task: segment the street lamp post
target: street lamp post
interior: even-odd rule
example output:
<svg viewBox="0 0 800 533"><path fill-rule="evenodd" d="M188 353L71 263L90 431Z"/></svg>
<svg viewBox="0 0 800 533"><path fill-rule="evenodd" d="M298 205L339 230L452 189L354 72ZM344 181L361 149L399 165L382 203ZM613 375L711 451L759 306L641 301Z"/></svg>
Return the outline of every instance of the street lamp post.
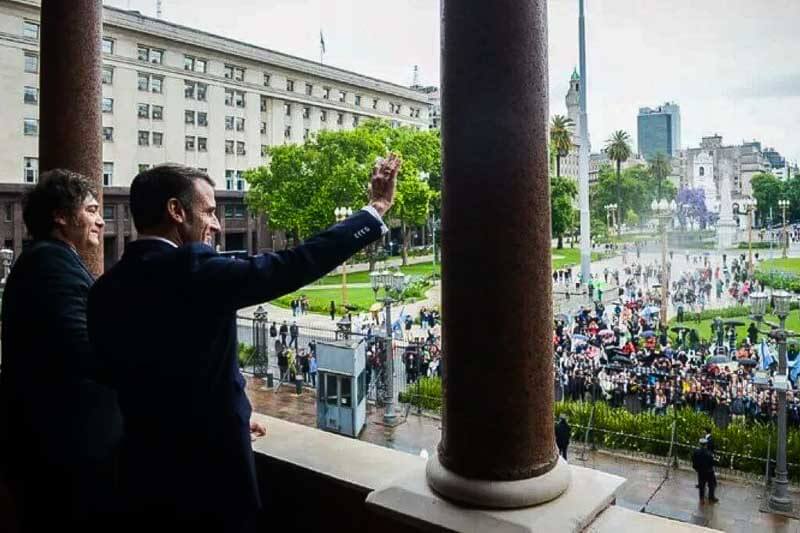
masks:
<svg viewBox="0 0 800 533"><path fill-rule="evenodd" d="M762 292L750 294L751 313L758 323L764 322L773 329L767 334L777 341L779 358L778 373L773 380L773 385L777 393L778 402L777 409L778 435L775 478L773 482L772 489L768 502L770 509L781 512L790 512L792 508L792 501L788 493L788 475L786 451L787 439L787 432L786 393L790 385L787 375L787 337L791 335L785 328L786 319L789 313L792 295L785 291L775 291L772 295L774 306L774 312L781 322L777 326L764 320L768 296Z"/></svg>
<svg viewBox="0 0 800 533"><path fill-rule="evenodd" d="M384 288L384 296L383 300L385 313L385 330L386 370L385 374L387 399L383 419L384 424L391 426L397 424L397 415L394 408L394 360L391 314L391 305L394 301L391 296L392 291L400 295L406 287L408 282L407 277L398 270L394 273L384 270L379 273L374 270L370 275L371 285L376 297L380 288Z"/></svg>
<svg viewBox="0 0 800 533"><path fill-rule="evenodd" d="M661 237L661 267L662 265L661 286L660 319L661 324L667 325L668 298L668 291L670 279L670 273L667 264L667 224L672 218L676 210L677 206L675 201L669 202L665 199L653 200L651 204L651 209L655 214L659 221Z"/></svg>
<svg viewBox="0 0 800 533"><path fill-rule="evenodd" d="M345 260L342 265L342 304L346 311L347 301L347 285L346 281L347 271L347 260ZM351 208L347 207L338 207L333 211L337 222L341 222L352 215L353 212Z"/></svg>
<svg viewBox="0 0 800 533"><path fill-rule="evenodd" d="M788 239L788 235L786 227L786 212L790 205L789 200L783 199L779 199L778 202L778 206L782 211L782 257L787 258Z"/></svg>
<svg viewBox="0 0 800 533"><path fill-rule="evenodd" d="M744 198L739 203L738 213L742 213L747 215L748 225L748 276L752 278L754 271L754 267L752 249L752 236L753 220L754 214L757 208L757 200L754 198Z"/></svg>
<svg viewBox="0 0 800 533"><path fill-rule="evenodd" d="M607 225L609 226L609 230L615 226L617 230L617 235L619 239L621 232L621 228L618 223L617 215L618 205L614 203L604 205L607 212ZM611 221L609 225L609 217Z"/></svg>

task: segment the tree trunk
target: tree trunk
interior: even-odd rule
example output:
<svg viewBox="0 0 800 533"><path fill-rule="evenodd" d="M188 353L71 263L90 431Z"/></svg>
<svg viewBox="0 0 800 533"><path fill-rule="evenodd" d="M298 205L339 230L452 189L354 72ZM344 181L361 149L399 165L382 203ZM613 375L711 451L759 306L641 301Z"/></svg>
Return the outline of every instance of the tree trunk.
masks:
<svg viewBox="0 0 800 533"><path fill-rule="evenodd" d="M408 242L409 238L408 233L409 233L409 229L406 224L405 221L401 221L401 233L403 241L402 244L402 266L408 266Z"/></svg>
<svg viewBox="0 0 800 533"><path fill-rule="evenodd" d="M375 270L377 259L377 250L380 240L370 244L367 248L368 259L369 265L369 271L371 272Z"/></svg>
<svg viewBox="0 0 800 533"><path fill-rule="evenodd" d="M556 173L557 177L560 177L560 161L561 159L559 155L556 155Z"/></svg>
<svg viewBox="0 0 800 533"><path fill-rule="evenodd" d="M616 164L617 175L616 186L616 202L618 206L618 214L617 212L618 220L618 225L621 226L624 216L623 217L624 212L623 205L621 197L621 161L617 159Z"/></svg>
<svg viewBox="0 0 800 533"><path fill-rule="evenodd" d="M563 236L562 234L558 234L557 239L557 249L563 249Z"/></svg>

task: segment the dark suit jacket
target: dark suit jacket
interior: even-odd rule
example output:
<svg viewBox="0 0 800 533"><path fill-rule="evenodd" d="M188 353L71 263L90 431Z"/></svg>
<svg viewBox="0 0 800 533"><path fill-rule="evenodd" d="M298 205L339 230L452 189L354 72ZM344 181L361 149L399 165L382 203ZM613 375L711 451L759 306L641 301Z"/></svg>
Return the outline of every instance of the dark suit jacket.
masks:
<svg viewBox="0 0 800 533"><path fill-rule="evenodd" d="M6 425L0 431L6 438L5 458L17 474L39 489L45 489L37 484L42 481L57 491L65 489L59 483L76 482L65 478L86 474L98 464L109 460L120 435L121 425L115 392L88 379L94 359L88 337L86 311L88 292L94 280L76 252L65 243L55 240L36 241L19 257L9 276L2 301L2 372L0 376L0 408L7 414ZM61 493L56 499L63 502L67 497Z"/></svg>
<svg viewBox="0 0 800 533"><path fill-rule="evenodd" d="M121 260L96 282L89 296L89 335L118 394L126 432L121 454L121 474L131 502L140 509L153 507L172 510L182 516L200 513L228 514L253 511L260 506L249 429L251 408L244 390L245 384L238 367L235 313L239 308L268 301L299 288L328 273L352 254L381 236L380 223L368 213L361 210L347 220L310 239L295 249L241 259L222 257L207 245L196 243L176 248L165 242L148 238L129 244Z"/></svg>

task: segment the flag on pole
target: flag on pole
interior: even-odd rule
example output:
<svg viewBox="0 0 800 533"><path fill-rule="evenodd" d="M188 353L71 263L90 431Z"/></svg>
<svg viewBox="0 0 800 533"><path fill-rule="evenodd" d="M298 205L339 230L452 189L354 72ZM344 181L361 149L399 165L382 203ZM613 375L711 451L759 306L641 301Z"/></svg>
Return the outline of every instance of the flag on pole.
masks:
<svg viewBox="0 0 800 533"><path fill-rule="evenodd" d="M323 54L327 51L326 50L325 42L322 30L320 30L320 43L321 51Z"/></svg>
<svg viewBox="0 0 800 533"><path fill-rule="evenodd" d="M771 354L768 346L765 339L762 339L760 346L761 368L763 370L767 370L771 366L774 361L774 359Z"/></svg>

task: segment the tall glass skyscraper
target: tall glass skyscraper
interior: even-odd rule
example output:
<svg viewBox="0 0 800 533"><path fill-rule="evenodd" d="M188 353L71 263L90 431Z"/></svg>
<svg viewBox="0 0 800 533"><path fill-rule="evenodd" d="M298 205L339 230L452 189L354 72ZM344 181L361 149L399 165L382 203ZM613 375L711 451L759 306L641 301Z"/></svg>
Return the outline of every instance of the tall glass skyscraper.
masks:
<svg viewBox="0 0 800 533"><path fill-rule="evenodd" d="M658 153L662 153L670 157L675 156L681 147L680 134L680 109L678 105L670 102L655 108L644 107L640 108L637 122L638 130L637 140L639 154L646 159L650 159Z"/></svg>

